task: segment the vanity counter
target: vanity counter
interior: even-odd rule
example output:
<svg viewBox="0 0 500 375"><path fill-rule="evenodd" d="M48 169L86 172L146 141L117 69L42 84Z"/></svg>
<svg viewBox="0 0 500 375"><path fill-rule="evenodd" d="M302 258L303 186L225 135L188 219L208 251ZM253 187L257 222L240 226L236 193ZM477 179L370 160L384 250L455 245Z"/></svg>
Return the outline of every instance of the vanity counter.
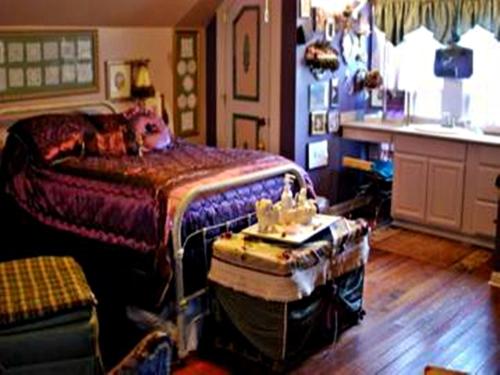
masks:
<svg viewBox="0 0 500 375"><path fill-rule="evenodd" d="M438 132L422 130L423 125L418 129L412 126L404 125L393 122L384 122L381 120L367 120L363 121L349 120L342 120L341 125L343 131L342 136L349 139L372 142L392 142L392 134L398 134L415 136L429 138L435 138L445 140L462 142L479 144L493 146L500 146L500 136L485 134L480 134L462 129L457 129L457 132Z"/></svg>

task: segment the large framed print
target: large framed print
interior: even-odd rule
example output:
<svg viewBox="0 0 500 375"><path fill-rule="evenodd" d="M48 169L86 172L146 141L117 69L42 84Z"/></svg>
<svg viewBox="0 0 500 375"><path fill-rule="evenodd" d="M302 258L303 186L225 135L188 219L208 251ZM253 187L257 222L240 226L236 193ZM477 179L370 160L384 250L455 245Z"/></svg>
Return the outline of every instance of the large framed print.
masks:
<svg viewBox="0 0 500 375"><path fill-rule="evenodd" d="M183 137L193 136L199 133L198 123L199 119L199 66L200 62L199 43L199 32L196 30L185 30L181 29L175 31L174 42L174 120L176 135Z"/></svg>
<svg viewBox="0 0 500 375"><path fill-rule="evenodd" d="M0 101L18 100L63 95L69 95L95 92L99 90L98 60L98 38L96 30L25 30L21 31L0 31Z"/></svg>

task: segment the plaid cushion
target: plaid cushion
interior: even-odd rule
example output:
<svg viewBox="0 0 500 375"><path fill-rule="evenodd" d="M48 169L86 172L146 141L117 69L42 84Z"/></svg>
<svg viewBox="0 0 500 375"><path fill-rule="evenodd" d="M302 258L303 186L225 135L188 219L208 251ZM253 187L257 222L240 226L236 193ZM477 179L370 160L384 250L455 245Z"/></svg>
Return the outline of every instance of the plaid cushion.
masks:
<svg viewBox="0 0 500 375"><path fill-rule="evenodd" d="M35 319L46 318L83 307L94 306L96 302L95 298L87 283L83 272L78 264L71 257L37 257L0 263L0 325L9 325Z"/></svg>

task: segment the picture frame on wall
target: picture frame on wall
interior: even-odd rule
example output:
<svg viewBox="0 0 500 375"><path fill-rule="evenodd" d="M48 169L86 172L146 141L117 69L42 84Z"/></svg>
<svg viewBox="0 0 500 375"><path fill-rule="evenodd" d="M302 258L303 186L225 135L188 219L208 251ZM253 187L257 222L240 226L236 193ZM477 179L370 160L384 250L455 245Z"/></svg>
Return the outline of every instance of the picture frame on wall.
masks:
<svg viewBox="0 0 500 375"><path fill-rule="evenodd" d="M312 4L311 6L312 0L299 0L299 17L302 18L309 18L311 17L312 9Z"/></svg>
<svg viewBox="0 0 500 375"><path fill-rule="evenodd" d="M312 7L313 21L313 28L315 32L324 32L326 27L327 17L327 15L324 9L319 7L314 7L313 9Z"/></svg>
<svg viewBox="0 0 500 375"><path fill-rule="evenodd" d="M330 110L328 113L328 132L331 133L337 133L339 129L340 125L340 113L336 110Z"/></svg>
<svg viewBox="0 0 500 375"><path fill-rule="evenodd" d="M99 73L98 34L96 29L76 29L72 30L56 29L46 30L32 29L24 30L10 30L0 31L0 102L82 94L99 91Z"/></svg>
<svg viewBox="0 0 500 375"><path fill-rule="evenodd" d="M327 111L314 111L310 113L310 134L313 135L322 135L326 134L327 130L327 124L328 120Z"/></svg>
<svg viewBox="0 0 500 375"><path fill-rule="evenodd" d="M197 136L199 132L200 86L199 68L200 64L200 43L198 30L190 29L177 29L174 34L174 62L173 66L174 74L174 102L173 111L175 131L177 135L184 137Z"/></svg>
<svg viewBox="0 0 500 375"><path fill-rule="evenodd" d="M106 97L110 100L127 100L131 98L132 78L132 70L131 63L127 61L106 61Z"/></svg>
<svg viewBox="0 0 500 375"><path fill-rule="evenodd" d="M330 42L333 41L335 34L335 19L332 17L328 17L326 21L325 32L325 40Z"/></svg>
<svg viewBox="0 0 500 375"><path fill-rule="evenodd" d="M337 78L332 78L330 81L330 108L337 108L339 105L340 98L339 85L339 79Z"/></svg>
<svg viewBox="0 0 500 375"><path fill-rule="evenodd" d="M309 111L320 110L328 108L329 96L328 98L329 93L328 82L324 81L316 82L309 85Z"/></svg>
<svg viewBox="0 0 500 375"><path fill-rule="evenodd" d="M328 140L321 140L323 141L311 142L307 145L307 166L309 170L328 166L329 155L328 152Z"/></svg>

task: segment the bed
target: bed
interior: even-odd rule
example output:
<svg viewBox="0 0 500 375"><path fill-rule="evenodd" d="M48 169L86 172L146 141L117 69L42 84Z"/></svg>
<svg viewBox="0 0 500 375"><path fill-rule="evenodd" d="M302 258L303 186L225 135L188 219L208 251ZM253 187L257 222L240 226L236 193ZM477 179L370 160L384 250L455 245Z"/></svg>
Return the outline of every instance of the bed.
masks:
<svg viewBox="0 0 500 375"><path fill-rule="evenodd" d="M308 186L304 172L295 164L279 156L248 150L226 150L194 145L182 140L174 140L168 149L141 155L122 155L118 157L67 154L68 142L44 148L39 145L58 137L68 137L66 129L79 132L102 114L73 114L45 115L22 119L11 127L1 159L1 188L4 199L10 202L13 209L45 227L117 248L123 248L149 260L148 272L154 272L161 285L155 294L156 311L163 311L164 316L174 320L178 334L177 345L181 358L196 347L200 323L205 313L206 275L209 266L211 241L223 231L241 228L254 222L254 205L256 200L265 197L277 201L281 192L283 175L289 173L295 175L298 187ZM0 115L50 111L62 112L68 110L67 105L51 107L0 109ZM106 118L120 116L110 102L73 104L69 110L102 107L113 113ZM171 304L175 307L165 314L165 307ZM50 154L50 161L42 158ZM121 256L116 251L113 256Z"/></svg>

